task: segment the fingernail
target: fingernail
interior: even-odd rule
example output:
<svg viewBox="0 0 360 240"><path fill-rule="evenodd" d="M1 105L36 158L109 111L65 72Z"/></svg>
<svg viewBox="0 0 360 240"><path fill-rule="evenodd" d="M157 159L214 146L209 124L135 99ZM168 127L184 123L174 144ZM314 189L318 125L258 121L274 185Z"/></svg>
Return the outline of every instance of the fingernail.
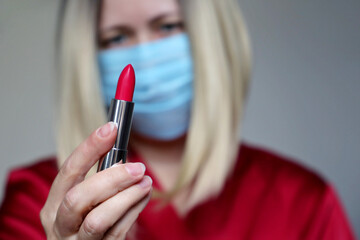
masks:
<svg viewBox="0 0 360 240"><path fill-rule="evenodd" d="M137 176L143 174L144 174L145 170L145 165L141 163L129 163L125 165L125 169L127 170L130 175Z"/></svg>
<svg viewBox="0 0 360 240"><path fill-rule="evenodd" d="M116 125L114 122L109 122L97 130L97 135L102 138L104 138L110 135L110 134L114 129Z"/></svg>
<svg viewBox="0 0 360 240"><path fill-rule="evenodd" d="M151 184L152 186L152 180L149 176L145 176L139 184L142 188L148 188Z"/></svg>
<svg viewBox="0 0 360 240"><path fill-rule="evenodd" d="M119 162L114 164L109 168L112 168L120 166L122 163Z"/></svg>

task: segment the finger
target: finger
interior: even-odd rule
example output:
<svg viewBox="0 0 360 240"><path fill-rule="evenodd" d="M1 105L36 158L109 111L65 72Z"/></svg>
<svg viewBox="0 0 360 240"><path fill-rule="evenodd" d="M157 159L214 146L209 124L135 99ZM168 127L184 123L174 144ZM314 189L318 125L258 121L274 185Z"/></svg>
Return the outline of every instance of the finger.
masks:
<svg viewBox="0 0 360 240"><path fill-rule="evenodd" d="M59 206L55 222L55 227L59 230L57 230L61 236L67 236L75 232L77 232L82 223L84 218L88 212L92 210L93 207L115 195L119 192L138 182L143 178L145 170L144 164L140 163L127 163L125 164L118 164L110 168L100 172L94 175L70 189Z"/></svg>
<svg viewBox="0 0 360 240"><path fill-rule="evenodd" d="M105 232L113 226L127 211L144 197L148 194L151 188L152 182L151 177L145 176L140 183L132 186L119 193L113 197L104 202L94 209L87 215L82 224L78 233L79 239L84 239L88 240L97 239L101 239Z"/></svg>
<svg viewBox="0 0 360 240"><path fill-rule="evenodd" d="M132 228L140 213L141 213L148 203L151 197L151 192L132 208L120 219L107 231L104 237L104 239L108 240L117 239L125 239L125 237L131 238L132 239L136 239L136 235L132 236L132 234L130 228L131 228L135 231L136 231L136 227L135 229Z"/></svg>
<svg viewBox="0 0 360 240"><path fill-rule="evenodd" d="M95 163L113 146L116 136L116 124L112 122L109 122L95 131L83 142L79 145L64 163L55 179L51 190L49 196L57 197L60 202L64 196L67 191L76 184L82 181L86 174Z"/></svg>
<svg viewBox="0 0 360 240"><path fill-rule="evenodd" d="M114 142L116 137L116 128L114 123L107 123L94 132L82 143L75 150L64 163L54 181L51 188L46 202L41 212L41 218L45 225L49 222L54 222L55 220L57 209L60 203L69 189L79 182L83 180L85 175L97 160L110 149Z"/></svg>

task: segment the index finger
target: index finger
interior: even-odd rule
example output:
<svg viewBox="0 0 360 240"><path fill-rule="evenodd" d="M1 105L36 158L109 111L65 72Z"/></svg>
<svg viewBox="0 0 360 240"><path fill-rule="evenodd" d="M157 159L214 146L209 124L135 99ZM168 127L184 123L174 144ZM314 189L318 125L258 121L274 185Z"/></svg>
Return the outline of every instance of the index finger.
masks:
<svg viewBox="0 0 360 240"><path fill-rule="evenodd" d="M54 181L49 194L49 198L56 198L57 202L59 203L65 195L68 190L78 183L82 181L85 177L87 173L96 162L105 154L106 154L113 145L115 140L117 131L116 124L112 122L107 123L92 133L85 141L80 144L68 158L61 167L59 172ZM53 201L56 199L47 199Z"/></svg>

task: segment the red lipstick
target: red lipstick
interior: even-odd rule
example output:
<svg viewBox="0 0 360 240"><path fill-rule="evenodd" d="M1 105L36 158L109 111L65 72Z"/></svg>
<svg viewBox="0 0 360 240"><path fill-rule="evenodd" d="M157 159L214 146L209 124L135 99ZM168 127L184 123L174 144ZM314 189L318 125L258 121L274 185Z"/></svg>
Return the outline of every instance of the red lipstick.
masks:
<svg viewBox="0 0 360 240"><path fill-rule="evenodd" d="M99 162L98 168L98 172L108 168L115 164L119 162L125 163L127 155L127 147L131 128L134 105L132 101L135 84L135 73L133 67L129 64L124 68L119 77L115 97L111 102L108 115L108 121L111 121L117 123L118 129L117 135L114 146L112 148Z"/></svg>
<svg viewBox="0 0 360 240"><path fill-rule="evenodd" d="M128 64L123 70L119 77L115 97L115 99L120 100L128 101L130 102L132 101L135 84L135 73L133 68L131 64Z"/></svg>

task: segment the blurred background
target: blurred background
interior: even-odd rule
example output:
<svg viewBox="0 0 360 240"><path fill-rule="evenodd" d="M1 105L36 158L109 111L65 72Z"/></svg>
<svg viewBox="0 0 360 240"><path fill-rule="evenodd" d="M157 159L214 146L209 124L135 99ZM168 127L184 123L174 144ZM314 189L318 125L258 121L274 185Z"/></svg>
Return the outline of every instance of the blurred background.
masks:
<svg viewBox="0 0 360 240"><path fill-rule="evenodd" d="M360 0L315 0L311 1L297 0L257 0L239 0L247 22L252 40L254 55L254 70L243 129L241 134L244 139L291 157L318 172L335 186L348 214L355 232L360 236L360 93ZM54 51L55 31L57 12L60 0L0 0L0 154L1 158L0 179L0 199L2 199L8 171L12 168L30 163L42 157L55 154L54 125L56 84L55 80Z"/></svg>

